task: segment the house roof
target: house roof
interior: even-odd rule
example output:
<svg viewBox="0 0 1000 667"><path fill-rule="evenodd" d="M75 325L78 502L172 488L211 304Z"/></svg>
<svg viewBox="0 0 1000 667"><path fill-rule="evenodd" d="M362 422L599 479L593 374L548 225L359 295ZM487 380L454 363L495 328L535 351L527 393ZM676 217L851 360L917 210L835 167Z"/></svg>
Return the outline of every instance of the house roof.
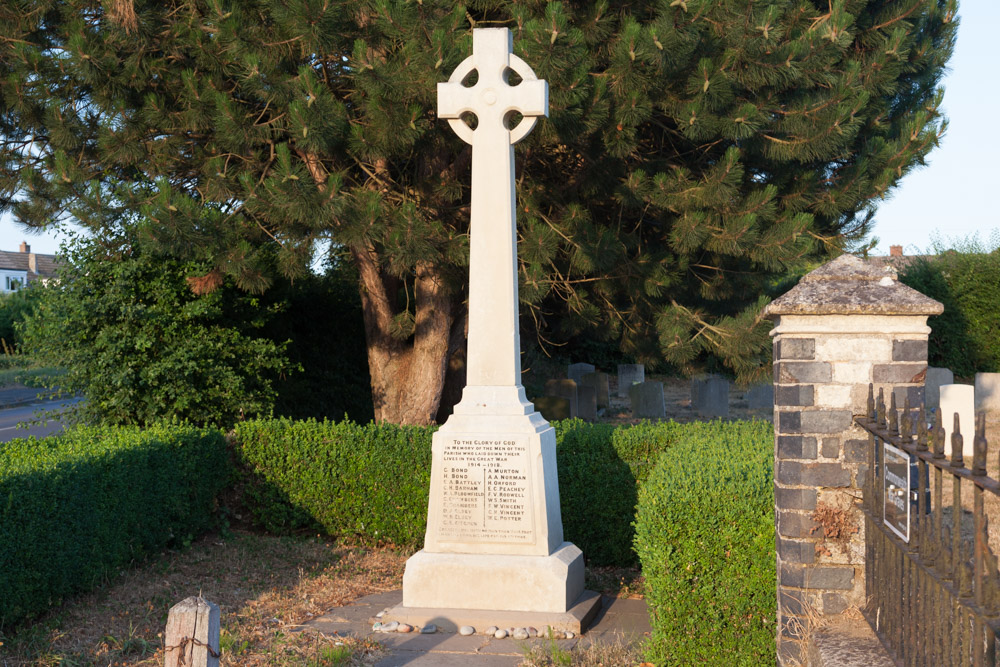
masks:
<svg viewBox="0 0 1000 667"><path fill-rule="evenodd" d="M55 276L59 261L56 255L37 253L0 250L0 270L25 271L29 282L38 278L50 278Z"/></svg>

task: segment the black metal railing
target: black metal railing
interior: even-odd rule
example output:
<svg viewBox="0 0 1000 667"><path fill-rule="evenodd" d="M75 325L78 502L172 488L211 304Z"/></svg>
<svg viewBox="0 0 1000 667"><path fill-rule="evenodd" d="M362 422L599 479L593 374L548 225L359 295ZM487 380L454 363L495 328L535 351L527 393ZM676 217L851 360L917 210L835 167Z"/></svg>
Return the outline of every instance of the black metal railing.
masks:
<svg viewBox="0 0 1000 667"><path fill-rule="evenodd" d="M989 546L988 519L983 494L1000 497L1000 482L987 475L987 446L984 414L977 414L971 469L964 466L963 439L957 413L954 418L950 460L945 454L945 439L940 410L936 414L933 426L929 426L924 408L912 410L907 400L900 415L893 395L887 409L881 389L876 402L870 385L866 416L855 416L855 422L869 434L868 463L864 492L867 606L863 612L899 664L936 666L997 664L996 636L1000 633L1000 577L997 558ZM972 488L972 511L963 509L963 492ZM946 505L945 480L951 480L951 501Z"/></svg>

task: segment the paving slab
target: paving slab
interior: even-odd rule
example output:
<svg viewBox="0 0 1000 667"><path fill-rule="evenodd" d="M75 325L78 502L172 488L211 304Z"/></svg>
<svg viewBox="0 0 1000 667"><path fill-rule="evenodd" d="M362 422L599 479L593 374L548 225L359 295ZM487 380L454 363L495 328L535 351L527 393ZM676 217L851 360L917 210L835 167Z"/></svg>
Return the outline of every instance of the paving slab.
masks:
<svg viewBox="0 0 1000 667"><path fill-rule="evenodd" d="M588 631L571 639L554 640L543 637L524 640L498 639L481 634L466 636L440 630L434 634L373 632L372 625L377 619L376 614L402 602L402 592L398 590L365 597L345 606L331 609L306 623L301 629L309 628L327 635L368 637L382 644L389 654L376 663L376 667L513 667L519 665L532 646L549 646L554 644L564 651L571 651L576 647L585 647L596 642L638 644L651 632L645 600L632 600L601 596L601 610L590 624Z"/></svg>

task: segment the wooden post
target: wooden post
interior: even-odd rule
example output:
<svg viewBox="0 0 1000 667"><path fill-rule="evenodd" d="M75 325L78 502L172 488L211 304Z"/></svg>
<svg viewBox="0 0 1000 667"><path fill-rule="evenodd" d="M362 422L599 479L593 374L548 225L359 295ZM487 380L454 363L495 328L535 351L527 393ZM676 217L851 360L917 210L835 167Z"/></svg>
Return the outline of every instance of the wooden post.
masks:
<svg viewBox="0 0 1000 667"><path fill-rule="evenodd" d="M165 634L165 667L219 667L220 616L220 607L200 597L192 596L176 604L170 609Z"/></svg>

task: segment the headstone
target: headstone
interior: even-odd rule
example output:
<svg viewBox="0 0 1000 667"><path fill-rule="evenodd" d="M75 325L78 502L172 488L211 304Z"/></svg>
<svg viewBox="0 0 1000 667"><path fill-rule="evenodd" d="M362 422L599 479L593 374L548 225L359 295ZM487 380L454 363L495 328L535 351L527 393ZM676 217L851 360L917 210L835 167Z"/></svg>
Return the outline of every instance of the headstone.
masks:
<svg viewBox="0 0 1000 667"><path fill-rule="evenodd" d="M568 399L555 396L543 396L534 400L535 409L548 421L556 421L568 419L572 417L570 402Z"/></svg>
<svg viewBox="0 0 1000 667"><path fill-rule="evenodd" d="M703 375L692 376L690 384L691 406L692 410L697 410L699 406L703 403L703 396L705 385L710 375L701 374Z"/></svg>
<svg viewBox="0 0 1000 667"><path fill-rule="evenodd" d="M597 417L597 399L595 387L590 386L581 386L577 388L578 400L578 418L591 422L596 421Z"/></svg>
<svg viewBox="0 0 1000 667"><path fill-rule="evenodd" d="M579 385L584 375L597 371L593 365L586 363L575 363L568 366L567 377L575 382Z"/></svg>
<svg viewBox="0 0 1000 667"><path fill-rule="evenodd" d="M568 400L570 406L569 410L571 419L577 417L579 412L578 393L578 388L575 381L567 379L553 379L547 381L545 385L545 392L547 396L552 396L562 398Z"/></svg>
<svg viewBox="0 0 1000 667"><path fill-rule="evenodd" d="M665 418L666 414L662 381L650 381L632 385L629 390L629 397L633 416L640 418Z"/></svg>
<svg viewBox="0 0 1000 667"><path fill-rule="evenodd" d="M729 417L729 382L726 378L714 377L707 377L700 384L696 402L693 396L692 404L698 415L702 417Z"/></svg>
<svg viewBox="0 0 1000 667"><path fill-rule="evenodd" d="M618 364L618 397L624 397L629 396L629 388L634 384L645 382L644 371L644 365L640 364Z"/></svg>
<svg viewBox="0 0 1000 667"><path fill-rule="evenodd" d="M423 549L408 559L403 578L403 602L382 618L420 626L431 620L441 628L480 627L483 616L502 611L517 613L516 626L566 626L568 616L589 617L600 604L600 595L584 591L584 564L581 550L563 539L554 430L527 399L521 383L513 145L525 137L548 108L547 83L537 79L529 66L512 52L512 37L508 28L473 29L473 54L456 67L448 82L438 84L438 113L472 149L467 385L451 416L433 435L428 517ZM511 130L505 122L513 111L524 118ZM469 112L478 119L474 130L461 117ZM522 80L514 87L506 83L509 70ZM478 74L475 86L464 85L474 71Z"/></svg>
<svg viewBox="0 0 1000 667"><path fill-rule="evenodd" d="M967 467L971 466L974 439L975 387L971 385L955 384L948 384L940 386L940 410L942 414L942 422L945 432L945 454L950 457L952 449L951 444L951 436L953 432L954 414L959 414L961 432L963 436L963 455Z"/></svg>
<svg viewBox="0 0 1000 667"><path fill-rule="evenodd" d="M772 382L750 386L745 395L750 410L773 410L774 406L774 386Z"/></svg>
<svg viewBox="0 0 1000 667"><path fill-rule="evenodd" d="M218 606L200 597L188 597L169 609L164 641L165 650L164 661L165 667L215 667L219 666L220 648L220 610Z"/></svg>
<svg viewBox="0 0 1000 667"><path fill-rule="evenodd" d="M928 367L925 376L925 404L927 409L936 409L940 404L940 386L954 384L954 375L952 371L946 368Z"/></svg>
<svg viewBox="0 0 1000 667"><path fill-rule="evenodd" d="M609 378L608 374L599 372L585 374L580 381L581 386L591 386L595 389L597 405L597 409L608 408L610 404Z"/></svg>
<svg viewBox="0 0 1000 667"><path fill-rule="evenodd" d="M975 377L975 412L986 412L987 421L997 421L1000 417L1000 373L977 373Z"/></svg>

